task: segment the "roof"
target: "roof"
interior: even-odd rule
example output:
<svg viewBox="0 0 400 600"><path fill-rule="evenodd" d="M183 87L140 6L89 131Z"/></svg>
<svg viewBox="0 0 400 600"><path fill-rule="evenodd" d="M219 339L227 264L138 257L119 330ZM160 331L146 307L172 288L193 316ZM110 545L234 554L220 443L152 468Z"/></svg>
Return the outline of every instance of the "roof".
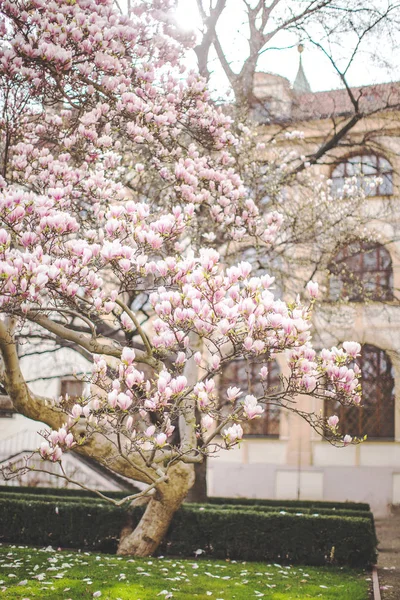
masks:
<svg viewBox="0 0 400 600"><path fill-rule="evenodd" d="M348 91L345 89L338 89L329 91L301 93L295 92L293 101L291 119L298 120L320 119L329 117L354 114L354 107L351 101ZM360 108L361 112L368 114L379 111L400 107L400 82L394 82L360 87L350 88L356 100L359 100Z"/></svg>
<svg viewBox="0 0 400 600"><path fill-rule="evenodd" d="M298 93L303 94L311 93L311 88L309 83L307 79L303 68L301 55L300 54L299 66L297 74L295 80L293 84L293 90Z"/></svg>

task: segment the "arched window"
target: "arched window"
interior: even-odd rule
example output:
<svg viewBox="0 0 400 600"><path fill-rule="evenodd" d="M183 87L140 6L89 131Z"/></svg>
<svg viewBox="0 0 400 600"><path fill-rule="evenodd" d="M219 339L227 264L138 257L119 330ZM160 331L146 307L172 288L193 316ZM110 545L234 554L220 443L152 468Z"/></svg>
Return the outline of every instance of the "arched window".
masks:
<svg viewBox="0 0 400 600"><path fill-rule="evenodd" d="M328 416L335 414L339 416L340 431L344 434L360 437L366 435L370 438L377 438L394 439L394 380L392 364L387 354L382 350L372 345L364 345L357 361L361 369L362 400L361 407L344 407L339 402L335 404L326 400L325 413Z"/></svg>
<svg viewBox="0 0 400 600"><path fill-rule="evenodd" d="M244 359L229 362L223 369L220 377L219 388L219 394L221 414L224 415L224 406L228 406L226 399L226 392L229 387L233 386L241 388L243 394L252 394L257 397L261 397L264 393L263 385L259 373L262 366L267 364L268 368L268 377L264 380L264 384L268 390L272 393L281 387L279 366L275 360L267 362L262 361L258 362L251 362ZM250 435L279 436L280 410L279 406L268 404L262 404L265 412L258 418L241 423L245 434Z"/></svg>
<svg viewBox="0 0 400 600"><path fill-rule="evenodd" d="M380 244L372 242L355 241L341 249L329 266L330 275L330 300L347 299L354 302L361 302L366 300L389 301L393 299L393 274L391 257L385 247Z"/></svg>
<svg viewBox="0 0 400 600"><path fill-rule="evenodd" d="M347 178L357 177L358 185L364 189L367 196L388 196L393 194L393 170L391 165L388 160L381 156L372 155L360 155L349 157L344 161L339 163L333 170L331 176L333 193L337 195L341 193ZM379 178L379 182L375 184L375 178Z"/></svg>

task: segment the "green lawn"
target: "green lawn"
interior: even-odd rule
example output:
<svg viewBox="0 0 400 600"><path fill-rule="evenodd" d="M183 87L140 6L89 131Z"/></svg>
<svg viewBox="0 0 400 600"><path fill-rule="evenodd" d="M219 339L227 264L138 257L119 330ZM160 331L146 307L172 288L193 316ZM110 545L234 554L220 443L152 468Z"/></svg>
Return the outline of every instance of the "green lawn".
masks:
<svg viewBox="0 0 400 600"><path fill-rule="evenodd" d="M206 558L178 559L163 558L139 559L122 558L112 555L82 553L70 551L59 551L0 545L0 599L81 600L95 598L103 600L162 600L166 599L183 600L194 598L201 600L246 600L260 598L287 600L313 598L332 600L368 600L368 573L349 569L284 566L260 563L214 561Z"/></svg>

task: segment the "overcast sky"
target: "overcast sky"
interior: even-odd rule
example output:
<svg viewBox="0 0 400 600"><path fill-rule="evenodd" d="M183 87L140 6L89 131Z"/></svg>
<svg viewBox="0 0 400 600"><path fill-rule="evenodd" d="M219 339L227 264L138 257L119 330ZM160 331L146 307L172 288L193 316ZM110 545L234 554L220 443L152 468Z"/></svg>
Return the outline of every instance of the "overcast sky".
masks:
<svg viewBox="0 0 400 600"><path fill-rule="evenodd" d="M358 56L348 72L348 80L351 86L358 86L400 80L400 67L399 52L395 52L383 39L372 39ZM219 35L222 45L226 49L233 68L238 71L241 65L241 59L247 52L245 17L241 0L230 0L219 21ZM284 32L273 38L273 47L284 48L279 50L269 49L260 57L257 70L275 73L287 77L291 83L295 79L299 62L299 55L297 49L298 40L295 35ZM309 42L302 55L304 70L313 91L335 89L342 86L338 75L326 57ZM201 22L195 0L179 0L178 19L183 28L194 29L198 28ZM222 94L229 85L216 59L210 63L215 72L210 86L217 88ZM341 40L341 44L335 48L335 56L341 65L352 46L350 37ZM377 0L365 0L369 2Z"/></svg>

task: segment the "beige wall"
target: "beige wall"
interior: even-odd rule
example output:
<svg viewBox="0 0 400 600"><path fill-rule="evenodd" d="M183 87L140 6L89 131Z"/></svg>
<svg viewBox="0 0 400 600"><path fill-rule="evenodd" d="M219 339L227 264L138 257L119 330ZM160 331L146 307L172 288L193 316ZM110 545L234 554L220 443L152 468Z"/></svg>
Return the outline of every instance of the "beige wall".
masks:
<svg viewBox="0 0 400 600"><path fill-rule="evenodd" d="M345 448L337 448L324 441L311 442L311 464L289 465L286 459L288 447L288 441L246 438L242 443L240 448L222 453L219 458L209 461L208 472L208 491L210 496L248 497L262 498L369 502L376 516L385 515L391 503L400 503L400 442L370 442L357 446L349 446Z"/></svg>

